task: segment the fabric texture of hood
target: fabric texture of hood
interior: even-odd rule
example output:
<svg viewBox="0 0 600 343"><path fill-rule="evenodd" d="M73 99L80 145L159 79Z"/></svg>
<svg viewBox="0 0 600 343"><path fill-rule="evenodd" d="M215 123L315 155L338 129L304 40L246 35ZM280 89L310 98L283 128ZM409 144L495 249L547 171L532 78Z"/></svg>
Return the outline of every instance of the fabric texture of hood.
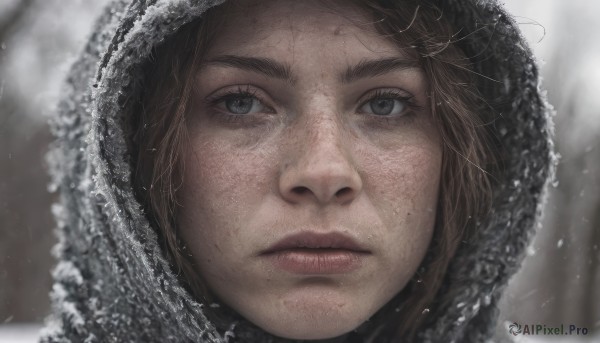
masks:
<svg viewBox="0 0 600 343"><path fill-rule="evenodd" d="M43 332L42 342L274 342L278 339L242 323L233 323L228 330L218 330L205 316L208 305L199 303L182 287L160 247L157 234L152 228L134 194L124 115L128 96L136 93L143 63L148 59L153 49L185 24L201 17L206 10L223 2L212 0L116 0L101 16L89 41L69 75L52 129L57 139L48 155L54 187L60 192L60 202L52 208L58 223L59 242L54 251L59 263L53 272L55 281L51 294L53 311ZM440 297L449 297L430 324L418 333L418 342L484 342L494 334L498 312L497 304L510 278L519 268L539 220L547 180L552 176L555 159L553 152L550 110L540 89L538 71L531 52L521 36L516 23L494 0L432 0L454 26L469 34L458 43L474 64L475 72L481 75L478 86L485 99L500 114L493 125L505 154L503 178L495 188L492 212L479 224L477 241L460 245L450 265Z"/></svg>

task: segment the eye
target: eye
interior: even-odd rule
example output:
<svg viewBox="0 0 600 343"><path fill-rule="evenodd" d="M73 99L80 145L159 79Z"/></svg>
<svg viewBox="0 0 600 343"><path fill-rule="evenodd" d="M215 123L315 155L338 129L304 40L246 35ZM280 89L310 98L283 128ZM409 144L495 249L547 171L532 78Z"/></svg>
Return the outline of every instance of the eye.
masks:
<svg viewBox="0 0 600 343"><path fill-rule="evenodd" d="M404 114L410 106L410 101L412 97L404 95L396 91L378 91L373 95L360 107L360 112L371 114L377 116L400 116Z"/></svg>
<svg viewBox="0 0 600 343"><path fill-rule="evenodd" d="M239 93L237 94L230 94L221 99L219 103L218 102L219 107L225 107L221 108L233 114L240 115L244 115L262 112L264 112L265 108L261 101L254 96L250 94Z"/></svg>
<svg viewBox="0 0 600 343"><path fill-rule="evenodd" d="M378 99L371 100L362 106L361 110L377 115L383 116L396 115L400 114L405 111L406 105L399 100L395 99L390 99L380 98Z"/></svg>
<svg viewBox="0 0 600 343"><path fill-rule="evenodd" d="M240 85L230 89L222 90L205 98L205 103L211 108L215 110L215 114L233 117L238 116L248 116L256 114L270 113L274 113L273 109L267 105L261 96L262 92L256 88L250 85Z"/></svg>

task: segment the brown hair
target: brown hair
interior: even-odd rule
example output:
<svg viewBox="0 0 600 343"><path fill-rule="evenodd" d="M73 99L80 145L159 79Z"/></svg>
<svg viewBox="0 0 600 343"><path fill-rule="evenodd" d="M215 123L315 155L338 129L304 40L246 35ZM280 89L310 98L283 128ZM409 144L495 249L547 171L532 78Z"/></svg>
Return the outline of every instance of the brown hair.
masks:
<svg viewBox="0 0 600 343"><path fill-rule="evenodd" d="M483 119L490 111L486 108L475 84L474 74L469 67L469 60L456 44L455 31L437 8L425 5L418 1L353 0L353 5L368 13L374 20L369 25L404 49L416 55L429 82L429 105L443 142L443 155L440 194L433 239L426 258L408 286L373 318L373 322L381 324L378 333L411 340L417 330L440 305L433 302L442 284L449 263L459 244L473 235L476 221L486 213L491 203L491 181L495 175L496 152L492 149ZM176 190L183 183L182 162L187 143L186 116L191 107L194 77L203 53L207 49L227 8L227 3L208 11L202 19L184 26L177 33L156 49L145 67L141 101L131 117L134 170L134 189L150 220L159 234L165 253L177 270L182 281L197 298L204 302L211 301L210 293L193 266L183 244L178 240L175 220L177 208Z"/></svg>

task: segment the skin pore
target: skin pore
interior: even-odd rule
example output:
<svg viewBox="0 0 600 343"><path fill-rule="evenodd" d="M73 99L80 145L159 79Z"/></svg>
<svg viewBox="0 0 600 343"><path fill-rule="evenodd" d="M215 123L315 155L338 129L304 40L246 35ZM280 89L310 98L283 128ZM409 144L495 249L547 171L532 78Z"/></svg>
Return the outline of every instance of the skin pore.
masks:
<svg viewBox="0 0 600 343"><path fill-rule="evenodd" d="M413 58L394 43L376 33L365 14L341 1L330 2L281 0L277 1L237 1L232 5L223 25L205 56L197 77L195 109L188 119L190 152L184 159L184 183L179 191L178 230L199 274L218 298L254 324L277 336L296 339L324 339L340 336L358 327L403 289L418 268L431 241L438 198L442 157L441 141L427 105L427 80ZM351 267L330 272L301 272L285 267L266 253L278 242L294 234L335 234L353 241L360 249L360 254L352 254Z"/></svg>

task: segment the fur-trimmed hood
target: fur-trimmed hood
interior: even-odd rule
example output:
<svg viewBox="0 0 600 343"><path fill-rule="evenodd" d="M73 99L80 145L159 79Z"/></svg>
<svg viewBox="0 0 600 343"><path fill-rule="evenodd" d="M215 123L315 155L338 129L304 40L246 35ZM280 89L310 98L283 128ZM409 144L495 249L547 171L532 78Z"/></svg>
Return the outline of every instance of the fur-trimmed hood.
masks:
<svg viewBox="0 0 600 343"><path fill-rule="evenodd" d="M48 156L54 184L60 192L60 202L52 208L58 223L59 242L55 249L58 264L53 273L55 281L51 295L54 310L43 333L42 342L269 342L277 339L245 325L231 326L230 330L219 330L205 317L210 304L200 304L183 288L161 250L156 232L152 228L134 195L125 121L127 99L133 94L137 94L142 67L154 48L185 24L201 17L206 10L223 2L212 0L116 0L103 13L87 45L70 71L52 129L57 138ZM494 189L492 211L479 225L476 241L460 245L448 271L440 297L448 297L429 325L418 333L419 342L482 342L492 336L496 323L498 301L510 278L518 270L539 219L546 184L553 172L555 161L551 139L552 127L549 108L539 87L538 68L513 19L494 0L429 0L441 9L457 30L469 33L458 43L470 58L478 77L478 86L485 99L499 115L492 124L503 151L504 173Z"/></svg>

